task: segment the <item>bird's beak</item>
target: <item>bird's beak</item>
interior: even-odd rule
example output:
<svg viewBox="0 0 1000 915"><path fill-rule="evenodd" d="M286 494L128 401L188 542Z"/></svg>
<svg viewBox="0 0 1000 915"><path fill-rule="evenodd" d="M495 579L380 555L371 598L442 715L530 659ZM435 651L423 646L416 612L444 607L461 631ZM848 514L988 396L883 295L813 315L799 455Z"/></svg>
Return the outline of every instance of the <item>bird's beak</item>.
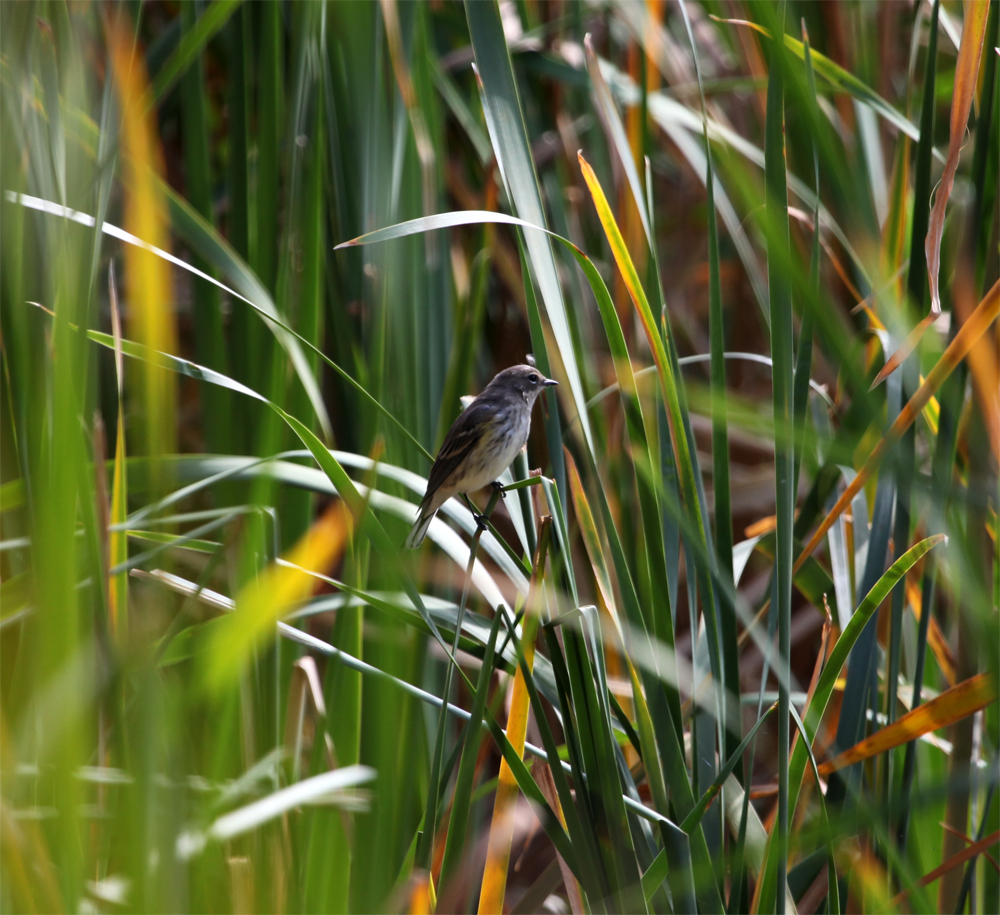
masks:
<svg viewBox="0 0 1000 915"><path fill-rule="evenodd" d="M558 386L558 382L552 379L546 379L544 382L544 386L548 387L549 386Z"/></svg>

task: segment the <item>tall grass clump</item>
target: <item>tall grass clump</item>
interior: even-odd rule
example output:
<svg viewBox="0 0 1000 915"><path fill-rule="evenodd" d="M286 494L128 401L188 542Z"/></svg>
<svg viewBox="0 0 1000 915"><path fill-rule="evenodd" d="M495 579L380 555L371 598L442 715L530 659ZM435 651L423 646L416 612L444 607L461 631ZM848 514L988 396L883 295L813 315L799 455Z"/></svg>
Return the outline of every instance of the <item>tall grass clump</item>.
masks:
<svg viewBox="0 0 1000 915"><path fill-rule="evenodd" d="M994 912L1000 910L998 458L1000 454L1000 55L998 0L865 4L627 0L600 2L31 2L0 5L0 909L12 912ZM529 360L561 384L543 394L528 445L496 489L446 503L418 552L401 549L437 449L464 402L504 367Z"/></svg>

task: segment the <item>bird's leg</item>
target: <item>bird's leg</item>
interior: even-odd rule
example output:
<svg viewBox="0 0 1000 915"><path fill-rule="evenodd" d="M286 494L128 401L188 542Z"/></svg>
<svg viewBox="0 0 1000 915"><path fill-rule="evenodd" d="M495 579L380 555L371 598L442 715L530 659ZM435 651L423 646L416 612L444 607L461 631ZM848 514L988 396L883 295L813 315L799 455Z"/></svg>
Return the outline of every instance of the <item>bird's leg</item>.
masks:
<svg viewBox="0 0 1000 915"><path fill-rule="evenodd" d="M478 532L485 532L488 528L488 517L484 514L475 514L474 512L473 516Z"/></svg>
<svg viewBox="0 0 1000 915"><path fill-rule="evenodd" d="M506 493L505 489L503 485L499 480L495 480L489 485L499 494L501 498L506 499Z"/></svg>

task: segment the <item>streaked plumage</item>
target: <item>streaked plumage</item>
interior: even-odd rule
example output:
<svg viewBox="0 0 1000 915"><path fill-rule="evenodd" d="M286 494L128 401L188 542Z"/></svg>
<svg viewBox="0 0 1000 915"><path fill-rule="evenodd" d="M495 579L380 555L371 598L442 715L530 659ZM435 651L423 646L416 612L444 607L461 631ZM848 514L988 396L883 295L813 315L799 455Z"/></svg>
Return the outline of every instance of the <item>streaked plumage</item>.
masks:
<svg viewBox="0 0 1000 915"><path fill-rule="evenodd" d="M532 408L538 396L545 387L556 384L530 365L517 365L501 371L458 417L446 435L430 473L426 493L420 505L417 519L405 542L406 548L414 548L420 545L436 512L448 499L457 494L474 492L497 480L528 440Z"/></svg>

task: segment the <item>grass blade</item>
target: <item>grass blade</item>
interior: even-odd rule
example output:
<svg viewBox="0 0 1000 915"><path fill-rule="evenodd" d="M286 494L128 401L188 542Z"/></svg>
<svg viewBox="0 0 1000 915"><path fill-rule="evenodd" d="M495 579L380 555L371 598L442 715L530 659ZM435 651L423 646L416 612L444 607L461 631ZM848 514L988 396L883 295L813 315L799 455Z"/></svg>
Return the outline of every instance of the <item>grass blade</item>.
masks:
<svg viewBox="0 0 1000 915"><path fill-rule="evenodd" d="M772 42L769 63L765 149L766 210L768 249L768 277L770 298L773 411L776 423L791 425L793 410L793 355L791 294L783 266L789 257L789 239L784 141L784 56L780 42ZM794 491L794 451L791 443L775 444L776 535L774 577L775 608L777 616L778 646L777 672L779 681L778 726L778 807L776 831L776 913L784 913L787 878L789 811L788 805L790 725L789 688L792 578ZM784 35L784 23L775 25Z"/></svg>
<svg viewBox="0 0 1000 915"><path fill-rule="evenodd" d="M980 710L995 700L997 693L995 684L990 674L982 673L958 684L902 716L890 725L879 730L872 735L819 767L820 775L828 775L845 767L893 749L932 731L943 728Z"/></svg>
<svg viewBox="0 0 1000 915"><path fill-rule="evenodd" d="M225 26L229 19L241 4L243 0L213 0L199 18L194 28L185 33L172 54L159 70L151 85L149 105L162 100L196 61L209 41ZM190 89L183 94L188 98Z"/></svg>
<svg viewBox="0 0 1000 915"><path fill-rule="evenodd" d="M545 218L510 58L497 2L468 2L466 8L469 29L483 87L484 111L494 150L513 208L527 222L544 227ZM549 242L534 233L527 233L525 243L540 290L542 303L551 326L587 447L593 449L592 435L582 385L555 263Z"/></svg>

